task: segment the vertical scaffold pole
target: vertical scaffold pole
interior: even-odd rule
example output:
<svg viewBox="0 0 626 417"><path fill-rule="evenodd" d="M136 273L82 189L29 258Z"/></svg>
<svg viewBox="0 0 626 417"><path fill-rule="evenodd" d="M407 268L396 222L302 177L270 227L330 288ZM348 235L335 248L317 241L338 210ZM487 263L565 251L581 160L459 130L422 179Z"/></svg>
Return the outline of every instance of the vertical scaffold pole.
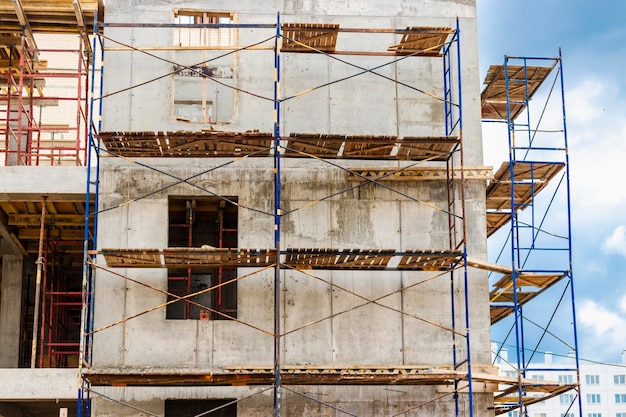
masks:
<svg viewBox="0 0 626 417"><path fill-rule="evenodd" d="M577 382L578 396L577 400L579 409L579 417L583 417L582 404L582 393L580 390L581 385L580 376L580 364L577 331L577 326L575 300L574 281L572 255L572 236L571 213L570 178L568 143L564 86L563 61L561 48L559 48L559 68L562 106L563 130L564 145L565 151L567 208L568 245L570 290L572 303L572 318L574 338L575 358Z"/></svg>
<svg viewBox="0 0 626 417"><path fill-rule="evenodd" d="M44 272L45 264L43 254L43 249L45 234L45 228L46 206L47 198L43 197L40 223L40 231L39 238L38 257L36 263L37 266L36 273L35 300L33 316L33 326L31 350L31 362L30 367L35 368L36 366L39 319L42 287L42 276Z"/></svg>
<svg viewBox="0 0 626 417"><path fill-rule="evenodd" d="M444 107L445 129L445 136L451 136L454 129L452 87L451 44L457 40L458 32L455 32L449 44L444 46L443 54ZM446 184L447 198L449 245L450 250L456 249L456 229L455 224L457 220L455 215L454 156L452 153L446 161L447 179ZM452 344L452 360L455 371L458 365L457 350L457 335L456 330L457 322L456 317L455 276L455 270L450 270L450 277L451 328L454 330L451 332ZM458 390L459 386L459 380L454 380L454 388L455 416L459 416L460 411Z"/></svg>
<svg viewBox="0 0 626 417"><path fill-rule="evenodd" d="M281 194L280 196L281 182L280 162L281 155L280 120L280 59L281 37L281 24L280 13L277 13L277 20L274 54L274 124L273 128L274 140L274 235L276 255L276 259L274 279L274 375L275 380L274 395L274 411L276 417L280 417L281 413L281 357L280 353L281 345L281 339L280 335L281 329L280 319L281 313L280 303L281 299L280 272L280 254L281 210Z"/></svg>
<svg viewBox="0 0 626 417"><path fill-rule="evenodd" d="M467 263L467 238L465 185L464 166L464 151L463 128L463 102L461 61L460 26L458 17L456 21L457 43L457 55L458 113L459 138L460 180L461 213L463 260L464 296L465 312L465 331L467 355L468 404L470 417L474 416L473 383L471 353L470 321L469 318L470 307L469 292L469 281Z"/></svg>
<svg viewBox="0 0 626 417"><path fill-rule="evenodd" d="M517 273L518 269L516 251L516 241L518 237L517 222L515 207L515 180L514 169L515 151L514 122L511 115L511 103L508 66L509 64L509 57L505 55L504 60L505 86L507 121L507 131L509 150L509 173L511 180L511 192L510 196L511 200L510 212L511 218L511 261L512 271L511 275L512 281L512 288L517 288ZM520 327L521 319L521 308L518 302L517 291L513 291L514 326L515 328L516 350L516 361L518 374L518 378L521 378L522 363L523 341ZM521 383L517 383L520 415L523 411L523 391Z"/></svg>
<svg viewBox="0 0 626 417"><path fill-rule="evenodd" d="M79 352L79 400L77 405L79 416L89 417L90 411L88 389L89 383L83 379L83 367L91 362L91 331L93 324L93 312L94 284L89 263L90 258L89 251L90 247L89 242L92 238L92 247L96 248L96 235L97 227L94 220L94 233L90 237L90 218L92 214L90 208L91 203L92 157L96 158L96 170L95 174L96 182L96 198L94 204L96 212L98 207L97 196L97 190L99 179L99 150L94 141L94 119L96 54L98 38L98 16L96 11L94 15L91 63L90 67L89 108L87 118L88 122L87 131L86 156L87 178L85 188L85 212L83 242L82 308L81 313ZM104 61L104 48L101 48L100 63L100 76L102 77L102 68ZM102 109L102 103L100 99L98 115L98 132L100 128ZM102 93L103 83L100 77L100 97Z"/></svg>

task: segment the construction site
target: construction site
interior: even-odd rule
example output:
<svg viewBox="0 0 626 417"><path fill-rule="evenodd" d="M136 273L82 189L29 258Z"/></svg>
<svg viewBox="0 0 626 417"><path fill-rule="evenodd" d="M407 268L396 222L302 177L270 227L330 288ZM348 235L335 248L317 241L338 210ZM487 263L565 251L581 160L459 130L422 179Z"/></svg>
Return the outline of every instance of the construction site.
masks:
<svg viewBox="0 0 626 417"><path fill-rule="evenodd" d="M562 57L506 56L480 77L475 0L424 0L419 6L400 0L382 2L313 0L255 1L77 0L0 0L0 417L107 416L524 416L529 406L566 393L560 415L582 415L572 259L569 167ZM497 124L503 133L494 140L509 147L499 166L483 166L483 150L494 145L482 137L484 124ZM574 359L545 371L544 380L525 377L545 350ZM499 351L491 351L495 333L515 372L498 375ZM564 383L557 372L573 371L577 377Z"/></svg>

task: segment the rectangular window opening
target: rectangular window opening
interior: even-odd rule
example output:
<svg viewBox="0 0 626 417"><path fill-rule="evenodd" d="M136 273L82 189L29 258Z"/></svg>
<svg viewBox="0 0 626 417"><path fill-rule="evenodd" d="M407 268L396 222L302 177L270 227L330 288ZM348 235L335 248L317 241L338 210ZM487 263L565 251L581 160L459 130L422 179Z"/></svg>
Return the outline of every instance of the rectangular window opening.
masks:
<svg viewBox="0 0 626 417"><path fill-rule="evenodd" d="M235 96L234 83L235 54L224 55L225 50L231 50L236 43L236 29L231 26L234 22L234 14L227 12L182 9L174 11L173 45L178 48L173 52L172 87L171 118L177 122L211 124L227 124L232 122ZM225 25L218 27L206 27L202 25Z"/></svg>
<svg viewBox="0 0 626 417"><path fill-rule="evenodd" d="M210 400L165 400L165 417L193 417L197 416L232 417L237 417L237 405L234 399L212 399Z"/></svg>
<svg viewBox="0 0 626 417"><path fill-rule="evenodd" d="M173 295L168 297L168 301L190 294L197 295L166 305L166 319L225 320L237 317L237 281L237 269L233 267L219 267L217 268L207 268L169 269L168 274L168 292ZM238 213L237 206L222 199L192 197L188 198L170 198L169 203L168 247L210 248L236 248L238 244ZM231 201L236 201L236 197L227 197Z"/></svg>
<svg viewBox="0 0 626 417"><path fill-rule="evenodd" d="M232 46L234 43L234 28L228 27L191 27L187 25L220 24L226 25L234 23L233 14L226 12L219 12L195 10L175 10L174 15L175 23L182 25L174 29L174 44L181 47L204 46Z"/></svg>

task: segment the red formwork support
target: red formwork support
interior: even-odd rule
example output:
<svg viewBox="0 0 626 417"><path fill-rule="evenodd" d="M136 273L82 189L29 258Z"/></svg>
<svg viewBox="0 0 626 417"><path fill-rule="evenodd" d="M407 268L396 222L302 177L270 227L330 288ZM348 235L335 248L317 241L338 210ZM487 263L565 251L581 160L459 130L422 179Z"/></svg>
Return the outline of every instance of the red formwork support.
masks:
<svg viewBox="0 0 626 417"><path fill-rule="evenodd" d="M19 46L12 46L4 50L9 57L9 66L0 75L0 155L0 159L5 166L26 165L66 165L81 166L85 164L88 115L86 103L88 87L88 58L84 53L80 38L68 35L67 39L57 37L42 43L50 44L50 48L29 48L24 38Z"/></svg>

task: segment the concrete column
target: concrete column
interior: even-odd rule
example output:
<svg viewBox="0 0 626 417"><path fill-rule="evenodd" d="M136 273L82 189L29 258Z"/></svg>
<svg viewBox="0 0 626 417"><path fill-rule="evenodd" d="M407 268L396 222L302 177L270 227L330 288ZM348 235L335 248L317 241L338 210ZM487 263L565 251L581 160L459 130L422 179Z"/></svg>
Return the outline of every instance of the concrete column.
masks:
<svg viewBox="0 0 626 417"><path fill-rule="evenodd" d="M23 271L23 257L20 255L12 255L4 254L2 260L1 290L0 303L0 333L2 336L0 339L0 368L18 368L19 358L20 326L21 322L22 279Z"/></svg>

